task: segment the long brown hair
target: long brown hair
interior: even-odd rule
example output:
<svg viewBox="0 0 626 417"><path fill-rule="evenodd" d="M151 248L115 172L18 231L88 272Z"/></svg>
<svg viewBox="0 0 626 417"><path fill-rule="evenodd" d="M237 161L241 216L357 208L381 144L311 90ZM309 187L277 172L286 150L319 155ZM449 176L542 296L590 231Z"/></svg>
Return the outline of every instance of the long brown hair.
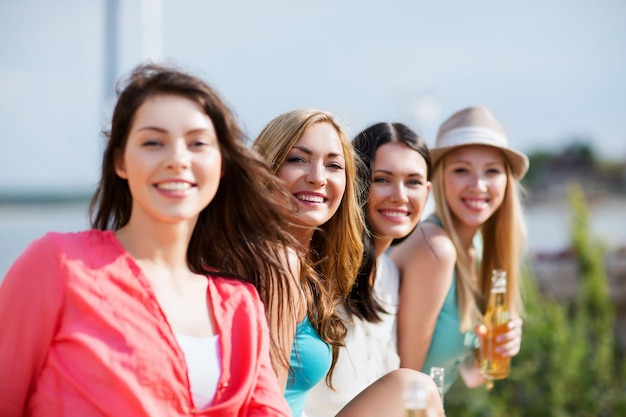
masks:
<svg viewBox="0 0 626 417"><path fill-rule="evenodd" d="M335 309L335 304L345 300L355 280L363 254L361 235L364 229L364 222L358 199L359 186L356 174L357 159L345 131L332 114L320 110L303 108L286 112L273 119L260 133L253 146L268 162L274 172L278 171L288 153L307 128L318 123L329 123L335 128L341 141L346 163L346 188L340 205L334 216L326 223L315 230L310 244L309 255L309 266L313 268L314 273L307 273L307 268L302 268L301 281L307 302L307 316L323 340L331 346L333 359L326 381L330 385L335 364L346 333L346 327Z"/></svg>
<svg viewBox="0 0 626 417"><path fill-rule="evenodd" d="M253 284L257 288L268 312L273 308L272 303L279 303L286 307L275 309L281 311L293 308L294 302L285 284L285 276L290 273L283 261L286 257L286 248L300 249L298 241L283 225L298 224L293 197L286 191L262 158L247 146L244 135L231 111L216 91L199 78L174 67L148 64L137 66L127 78L120 81L116 88L118 99L114 109L110 130L104 132L107 142L103 157L101 178L90 205L91 226L101 230L122 228L129 221L132 207L132 198L127 181L116 175L114 162L124 151L133 120L138 109L148 98L161 95L173 95L183 97L197 103L210 118L215 128L222 156L222 177L215 197L200 213L187 250L187 263L192 271L203 274L237 277ZM279 352L279 340L272 339L272 360L288 364L290 359Z"/></svg>

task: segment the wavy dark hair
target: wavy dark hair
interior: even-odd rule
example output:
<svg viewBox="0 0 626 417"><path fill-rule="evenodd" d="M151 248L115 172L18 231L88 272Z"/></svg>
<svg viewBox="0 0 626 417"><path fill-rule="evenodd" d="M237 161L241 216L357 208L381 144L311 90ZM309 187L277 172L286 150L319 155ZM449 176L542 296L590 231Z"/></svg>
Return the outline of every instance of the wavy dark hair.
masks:
<svg viewBox="0 0 626 417"><path fill-rule="evenodd" d="M402 143L419 153L425 160L427 168L427 180L430 181L432 169L430 151L422 138L407 126L401 123L387 123L381 122L370 126L358 134L352 141L353 146L362 163L358 166L357 175L362 185L360 205L364 214L367 230L372 230L368 213L368 201L371 184L373 167L376 152L382 145L392 142ZM376 323L381 321L380 314L386 312L373 295L373 287L371 277L376 275L376 255L373 235L367 231L362 234L364 253L361 265L355 282L346 301L345 306L348 313L367 321ZM392 245L397 244L405 238L393 240Z"/></svg>
<svg viewBox="0 0 626 417"><path fill-rule="evenodd" d="M217 192L211 203L200 212L187 251L187 262L192 272L241 279L255 285L267 310L288 311L294 303L284 281L290 273L286 261L288 254L286 248L300 248L298 241L285 225L300 223L293 198L284 188L262 158L247 145L245 136L232 112L217 92L200 78L172 66L145 64L135 68L128 77L119 81L116 87L117 101L113 112L110 130L104 132L107 141L103 156L101 178L90 204L91 227L102 230L117 230L127 224L130 218L133 199L127 182L115 173L115 161L123 155L136 112L145 101L154 96L172 95L186 98L198 104L212 121L216 132L222 157L222 176ZM280 341L272 338L272 360L288 364L290 359L279 353ZM271 303L278 303L285 308L277 308Z"/></svg>

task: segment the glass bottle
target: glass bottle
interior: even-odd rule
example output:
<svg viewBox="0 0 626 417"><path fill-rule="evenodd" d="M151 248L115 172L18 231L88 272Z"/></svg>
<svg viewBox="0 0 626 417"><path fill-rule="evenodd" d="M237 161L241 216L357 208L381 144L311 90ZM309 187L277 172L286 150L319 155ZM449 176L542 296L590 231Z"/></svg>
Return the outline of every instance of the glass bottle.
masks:
<svg viewBox="0 0 626 417"><path fill-rule="evenodd" d="M506 378L509 374L510 370L510 357L503 356L496 351L497 344L496 339L499 335L508 332L508 323L510 319L506 296L507 288L507 275L506 271L499 269L493 269L491 278L492 282L489 300L482 324L484 326L480 342L479 353L479 366L482 376L488 379L487 388L490 389L493 385L493 380Z"/></svg>
<svg viewBox="0 0 626 417"><path fill-rule="evenodd" d="M430 376L433 380L435 384L442 403L443 404L444 397L444 393L445 381L444 382L445 374L445 369L442 367L430 367Z"/></svg>
<svg viewBox="0 0 626 417"><path fill-rule="evenodd" d="M426 391L418 380L408 382L404 389L404 394L406 417L427 417L427 406Z"/></svg>

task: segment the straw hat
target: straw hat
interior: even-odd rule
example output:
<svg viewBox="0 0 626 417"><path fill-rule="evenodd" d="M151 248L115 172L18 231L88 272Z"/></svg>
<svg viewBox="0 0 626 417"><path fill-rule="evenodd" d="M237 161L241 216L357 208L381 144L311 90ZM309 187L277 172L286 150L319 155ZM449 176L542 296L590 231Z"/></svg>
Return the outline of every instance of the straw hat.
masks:
<svg viewBox="0 0 626 417"><path fill-rule="evenodd" d="M528 157L524 154L509 147L506 134L491 112L484 107L474 106L459 111L446 120L439 129L435 146L430 150L433 167L441 160L443 156L457 147L467 145L487 145L500 149L508 160L513 174L517 179L521 179L527 172L529 165Z"/></svg>

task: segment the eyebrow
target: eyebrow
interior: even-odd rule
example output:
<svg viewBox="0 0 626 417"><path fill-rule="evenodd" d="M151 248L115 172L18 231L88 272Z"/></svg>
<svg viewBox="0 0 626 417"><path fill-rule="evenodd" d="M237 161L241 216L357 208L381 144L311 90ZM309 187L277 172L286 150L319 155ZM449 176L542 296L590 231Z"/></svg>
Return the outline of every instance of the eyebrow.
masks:
<svg viewBox="0 0 626 417"><path fill-rule="evenodd" d="M377 169L372 172L373 174L376 173L381 173L386 174L390 176L392 176L395 174L392 172L387 170L381 169ZM407 175L410 177L419 177L424 178L427 176L422 173L418 172L412 172Z"/></svg>
<svg viewBox="0 0 626 417"><path fill-rule="evenodd" d="M136 132L149 131L156 131L162 133L168 133L168 130L165 129L157 126L145 126L137 129ZM213 130L211 129L207 127L208 128L195 128L185 132L185 134L201 133L206 132L210 132Z"/></svg>
<svg viewBox="0 0 626 417"><path fill-rule="evenodd" d="M300 145L294 145L291 149L296 149L308 155L312 155L313 152L308 148ZM328 157L341 157L339 158L345 159L345 157L341 154L339 153L331 152L326 155Z"/></svg>
<svg viewBox="0 0 626 417"><path fill-rule="evenodd" d="M159 127L153 126L144 126L137 129L135 130L138 132L149 130L152 130L165 133L168 132L164 129Z"/></svg>

